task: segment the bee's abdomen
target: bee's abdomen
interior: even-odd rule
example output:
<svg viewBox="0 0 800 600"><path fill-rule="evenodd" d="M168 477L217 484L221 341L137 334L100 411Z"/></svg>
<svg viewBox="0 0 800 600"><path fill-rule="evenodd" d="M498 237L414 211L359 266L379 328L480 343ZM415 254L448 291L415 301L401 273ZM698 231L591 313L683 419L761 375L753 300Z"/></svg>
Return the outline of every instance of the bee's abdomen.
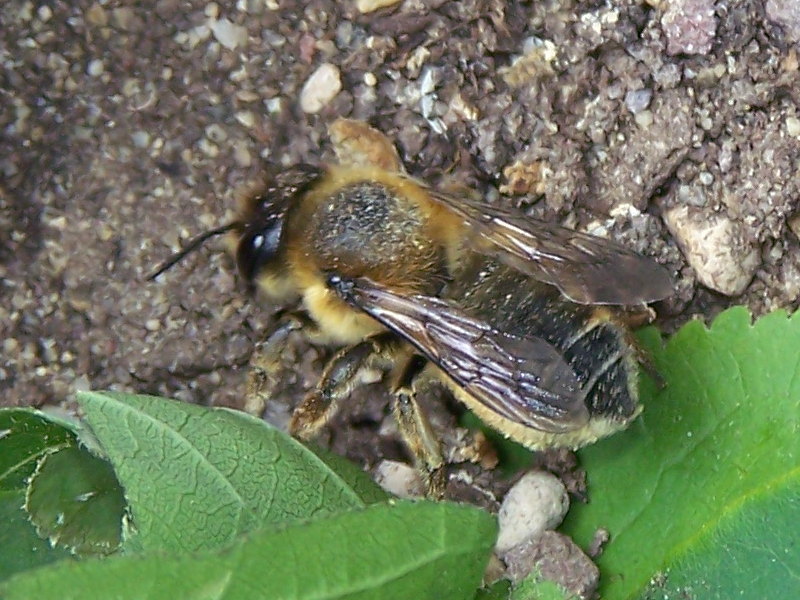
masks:
<svg viewBox="0 0 800 600"><path fill-rule="evenodd" d="M592 416L603 416L622 421L629 419L637 410L637 379L638 369L633 351L626 338L626 333L607 310L574 304L566 300L551 286L538 282L512 269L485 259L478 267L466 270L451 287L449 294L472 315L485 321L495 328L510 335L539 337L553 345L573 369L586 396L585 402Z"/></svg>

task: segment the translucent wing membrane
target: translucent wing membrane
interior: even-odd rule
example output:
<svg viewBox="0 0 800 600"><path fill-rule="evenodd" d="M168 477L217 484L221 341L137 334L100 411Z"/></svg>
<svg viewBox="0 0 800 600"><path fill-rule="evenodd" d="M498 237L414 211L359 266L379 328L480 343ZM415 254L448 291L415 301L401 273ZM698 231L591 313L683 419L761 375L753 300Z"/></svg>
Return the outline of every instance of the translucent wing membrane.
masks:
<svg viewBox="0 0 800 600"><path fill-rule="evenodd" d="M511 336L496 330L487 324L471 317L451 302L432 296L398 294L365 278L349 279L331 276L328 283L343 299L365 312L407 340L474 398L497 414L516 423L547 432L561 432L576 429L586 423L589 417L576 375L554 347L540 338Z"/></svg>
<svg viewBox="0 0 800 600"><path fill-rule="evenodd" d="M673 294L673 283L666 270L651 259L640 255L612 241L568 229L523 215L518 215L481 202L431 191L431 196L461 218L475 234L476 249L538 280L554 285L571 301L582 304L636 305L659 300Z"/></svg>

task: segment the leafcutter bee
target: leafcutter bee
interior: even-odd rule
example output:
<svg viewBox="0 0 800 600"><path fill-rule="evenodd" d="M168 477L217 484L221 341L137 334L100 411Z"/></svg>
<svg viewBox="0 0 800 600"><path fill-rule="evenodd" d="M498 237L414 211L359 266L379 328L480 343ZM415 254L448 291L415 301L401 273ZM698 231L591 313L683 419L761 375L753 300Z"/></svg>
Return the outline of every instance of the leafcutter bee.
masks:
<svg viewBox="0 0 800 600"><path fill-rule="evenodd" d="M277 353L288 332L302 326L314 341L341 346L327 365L318 384L295 409L289 429L302 438L313 437L353 389L376 371L390 373L398 427L418 463L432 473L443 464L437 441L414 396L419 382L438 380L490 426L529 448L579 447L624 428L640 411L637 395L637 353L615 305L639 306L668 297L673 289L670 276L661 265L614 242L495 207L465 193L438 191L406 175L389 140L361 122L338 120L331 129L342 165L323 167L301 164L273 173L246 197L239 219L205 235L167 263L157 275L206 238L223 231L233 231L237 267L246 284L261 289L272 301L300 307L265 341L266 355Z"/></svg>

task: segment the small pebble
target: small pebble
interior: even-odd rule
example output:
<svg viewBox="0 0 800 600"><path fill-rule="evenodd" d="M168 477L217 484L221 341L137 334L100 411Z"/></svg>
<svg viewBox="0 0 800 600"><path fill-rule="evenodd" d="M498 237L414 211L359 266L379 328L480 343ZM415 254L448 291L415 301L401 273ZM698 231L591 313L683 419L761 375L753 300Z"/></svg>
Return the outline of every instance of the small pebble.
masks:
<svg viewBox="0 0 800 600"><path fill-rule="evenodd" d="M223 46L228 49L232 50L240 46L246 45L247 41L247 28L237 25L224 18L217 20L211 20L209 24L212 33L215 39Z"/></svg>
<svg viewBox="0 0 800 600"><path fill-rule="evenodd" d="M633 114L637 114L644 110L649 106L652 96L652 90L646 89L639 89L641 90L628 91L625 96L625 103L629 111Z"/></svg>
<svg viewBox="0 0 800 600"><path fill-rule="evenodd" d="M727 296L737 296L744 292L760 263L760 256L757 248L747 239L746 232L740 223L732 221L724 216L705 209L685 206L676 206L664 212L664 221L677 242L689 264L695 271L700 282L711 289Z"/></svg>
<svg viewBox="0 0 800 600"><path fill-rule="evenodd" d="M795 236L800 241L800 213L788 217L787 221L790 230Z"/></svg>
<svg viewBox="0 0 800 600"><path fill-rule="evenodd" d="M386 491L400 498L412 498L424 496L424 484L418 470L404 463L387 460L383 460L376 466L374 474L374 478L377 484Z"/></svg>
<svg viewBox="0 0 800 600"><path fill-rule="evenodd" d="M512 582L519 583L535 570L541 579L554 582L579 598L593 598L599 581L599 570L589 557L568 537L555 531L545 531L540 535L513 548L502 556L507 568L506 574Z"/></svg>
<svg viewBox="0 0 800 600"><path fill-rule="evenodd" d="M557 527L563 519L569 507L569 499L563 483L552 474L541 471L532 471L523 476L509 491L504 498L498 514L499 532L496 548L497 552L503 552L524 541L540 535L543 531Z"/></svg>
<svg viewBox="0 0 800 600"><path fill-rule="evenodd" d="M122 7L113 9L112 16L114 26L124 31L129 31L135 29L137 24L138 19L133 9L129 7Z"/></svg>
<svg viewBox="0 0 800 600"><path fill-rule="evenodd" d="M258 94L250 90L241 90L236 93L236 98L243 102L253 102L259 99L260 97Z"/></svg>
<svg viewBox="0 0 800 600"><path fill-rule="evenodd" d="M141 130L132 133L131 137L134 144L138 148L145 148L149 145L150 141L150 135L148 132Z"/></svg>
<svg viewBox="0 0 800 600"><path fill-rule="evenodd" d="M223 127L216 123L212 123L205 128L205 134L207 138L213 142L217 143L221 143L227 139L227 133Z"/></svg>
<svg viewBox="0 0 800 600"><path fill-rule="evenodd" d="M401 0L357 0L356 5L358 10L363 14L375 11L385 7L391 6L398 3Z"/></svg>
<svg viewBox="0 0 800 600"><path fill-rule="evenodd" d="M634 120L639 128L646 129L650 127L654 121L654 117L652 111L648 110L644 110L638 113L635 113Z"/></svg>
<svg viewBox="0 0 800 600"><path fill-rule="evenodd" d="M796 137L800 137L800 120L796 117L790 116L786 118L786 127L787 133L791 136Z"/></svg>
<svg viewBox="0 0 800 600"><path fill-rule="evenodd" d="M104 71L104 65L101 59L94 59L89 62L87 69L87 74L93 77L97 77L101 75Z"/></svg>
<svg viewBox="0 0 800 600"><path fill-rule="evenodd" d="M249 111L237 111L234 116L237 121L243 126L248 128L252 128L255 124L255 116L253 112Z"/></svg>
<svg viewBox="0 0 800 600"><path fill-rule="evenodd" d="M213 2L209 2L204 8L204 14L208 17L212 19L217 19L219 15L219 7L217 3Z"/></svg>
<svg viewBox="0 0 800 600"><path fill-rule="evenodd" d="M37 11L37 15L39 19L43 22L49 21L53 14L52 9L48 6L44 5L39 7Z"/></svg>
<svg viewBox="0 0 800 600"><path fill-rule="evenodd" d="M239 167L245 168L252 165L252 156L249 150L246 145L241 144L237 144L234 148L234 159Z"/></svg>
<svg viewBox="0 0 800 600"><path fill-rule="evenodd" d="M711 49L716 31L715 0L672 0L667 4L661 20L661 24L667 39L667 51L669 55L686 54L707 54Z"/></svg>
<svg viewBox="0 0 800 600"><path fill-rule="evenodd" d="M322 63L312 74L308 79L301 90L300 99L300 105L302 110L307 113L317 113L333 99L338 94L342 87L339 69L335 65L328 63Z"/></svg>
<svg viewBox="0 0 800 600"><path fill-rule="evenodd" d="M211 142L205 137L199 140L198 144L198 148L207 156L212 158L216 157L219 153L219 147Z"/></svg>
<svg viewBox="0 0 800 600"><path fill-rule="evenodd" d="M106 26L108 23L108 15L102 6L98 3L93 3L85 13L86 22L94 26Z"/></svg>

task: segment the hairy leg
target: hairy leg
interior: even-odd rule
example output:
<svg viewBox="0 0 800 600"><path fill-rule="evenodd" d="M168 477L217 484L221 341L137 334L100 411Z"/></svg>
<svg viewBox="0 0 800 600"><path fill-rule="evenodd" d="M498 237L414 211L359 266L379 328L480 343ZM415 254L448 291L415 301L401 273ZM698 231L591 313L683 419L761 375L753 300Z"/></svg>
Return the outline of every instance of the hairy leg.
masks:
<svg viewBox="0 0 800 600"><path fill-rule="evenodd" d="M247 383L245 403L245 412L257 416L261 416L267 403L274 393L280 387L281 373L283 362L283 353L287 345L290 334L294 331L302 331L310 337L314 336L318 329L317 325L306 313L298 311L284 313L280 318L278 326L267 339L257 345L251 357L247 379Z"/></svg>
<svg viewBox="0 0 800 600"><path fill-rule="evenodd" d="M363 341L343 349L336 353L327 364L319 381L315 388L309 392L293 413L289 428L291 434L302 439L312 439L335 413L341 402L345 398L358 386L379 380L383 373L391 368L398 353L402 352L405 345L393 334L386 332L368 337Z"/></svg>
<svg viewBox="0 0 800 600"><path fill-rule="evenodd" d="M416 466L425 475L426 493L429 497L440 498L444 495L446 483L445 463L442 454L440 441L433 430L427 417L416 399L416 385L422 372L427 364L425 360L418 356L410 356L398 371L392 386L392 390L395 396L393 411L398 428L408 448L415 460Z"/></svg>

